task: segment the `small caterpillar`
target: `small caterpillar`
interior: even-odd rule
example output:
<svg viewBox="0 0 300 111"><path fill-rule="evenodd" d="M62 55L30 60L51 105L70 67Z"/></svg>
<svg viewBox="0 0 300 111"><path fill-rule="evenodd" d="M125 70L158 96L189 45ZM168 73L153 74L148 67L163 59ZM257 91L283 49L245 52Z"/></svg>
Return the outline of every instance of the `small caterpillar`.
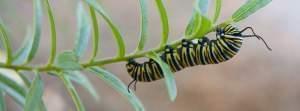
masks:
<svg viewBox="0 0 300 111"><path fill-rule="evenodd" d="M243 40L245 38L251 37L255 37L263 41L266 46L270 51L272 50L267 44L264 39L255 33L252 27L247 27L241 30L239 30L235 27L229 24L222 27L216 27L216 40L210 40L206 37L199 39L193 39L198 41L195 43L191 40L183 39L180 45L175 49L168 45L167 45L165 49L162 53L160 57L170 68L172 72L176 72L181 70L187 67L190 67L198 65L217 64L228 60L234 57L239 51L242 46ZM128 85L128 89L132 83L135 83L134 88L135 90L137 81L142 82L149 82L153 81L158 80L164 77L162 70L158 63L152 59L146 62L142 63L137 63L134 59L130 59L126 65L127 71L134 80ZM248 35L241 34L249 29L254 34Z"/></svg>

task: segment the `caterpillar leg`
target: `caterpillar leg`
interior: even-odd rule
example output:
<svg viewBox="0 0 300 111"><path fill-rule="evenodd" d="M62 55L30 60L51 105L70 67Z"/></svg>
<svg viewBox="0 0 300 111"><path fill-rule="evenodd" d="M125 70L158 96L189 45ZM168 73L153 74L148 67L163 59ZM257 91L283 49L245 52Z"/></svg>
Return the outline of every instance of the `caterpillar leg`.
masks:
<svg viewBox="0 0 300 111"><path fill-rule="evenodd" d="M166 63L167 63L170 68L171 68L172 72L176 72L179 71L184 68L181 61L180 57L177 51L178 50L173 49L171 46L167 45L166 46L164 52L161 56L161 59Z"/></svg>
<svg viewBox="0 0 300 111"><path fill-rule="evenodd" d="M182 62L182 65L185 67L189 67L193 66L198 65L196 58L195 45L191 40L183 39L180 46L177 49L179 55Z"/></svg>

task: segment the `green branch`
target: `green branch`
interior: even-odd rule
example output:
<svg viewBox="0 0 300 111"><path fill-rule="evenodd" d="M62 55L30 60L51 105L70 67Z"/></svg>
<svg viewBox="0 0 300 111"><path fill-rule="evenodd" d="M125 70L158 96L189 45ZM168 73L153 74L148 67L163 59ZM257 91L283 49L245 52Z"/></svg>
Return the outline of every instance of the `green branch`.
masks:
<svg viewBox="0 0 300 111"><path fill-rule="evenodd" d="M95 66L102 66L107 64L118 63L116 62L126 61L130 58L139 58L144 57L150 53L154 52L158 53L164 50L164 47L157 47L159 48L154 48L147 51L142 52L138 53L130 54L123 57L117 57L107 58L100 60L96 61L96 60L92 62L83 63L79 64L84 68ZM25 70L30 71L37 70L40 72L58 71L64 70L62 68L53 66L34 66L16 65L9 65L1 63L0 64L0 68L4 68L16 70ZM181 39L180 39L171 43L170 46L174 47L178 46L181 42ZM214 31L215 27L203 34L203 36L213 31ZM196 39L194 38L187 38L190 39Z"/></svg>

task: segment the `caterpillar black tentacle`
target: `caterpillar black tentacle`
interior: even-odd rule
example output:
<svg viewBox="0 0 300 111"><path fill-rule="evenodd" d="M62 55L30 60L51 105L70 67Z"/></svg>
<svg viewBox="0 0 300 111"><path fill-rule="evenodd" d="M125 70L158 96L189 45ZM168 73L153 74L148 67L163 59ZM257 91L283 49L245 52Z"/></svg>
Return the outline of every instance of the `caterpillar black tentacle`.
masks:
<svg viewBox="0 0 300 111"><path fill-rule="evenodd" d="M245 28L239 32L242 33L248 29L250 29L253 34L254 35L240 35L245 38L250 37L254 37L258 38L258 39L263 41L265 45L268 49L268 50L272 51L272 50L263 38L255 33L253 28L251 27L247 27Z"/></svg>

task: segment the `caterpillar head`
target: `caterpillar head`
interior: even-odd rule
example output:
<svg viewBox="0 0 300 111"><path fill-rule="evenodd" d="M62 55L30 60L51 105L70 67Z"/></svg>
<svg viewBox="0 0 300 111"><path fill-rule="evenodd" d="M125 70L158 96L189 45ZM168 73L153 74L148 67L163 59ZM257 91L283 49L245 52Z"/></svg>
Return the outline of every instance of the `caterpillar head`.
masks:
<svg viewBox="0 0 300 111"><path fill-rule="evenodd" d="M132 58L131 57L128 61L128 63L126 65L127 71L130 72L134 69L135 66L139 64Z"/></svg>
<svg viewBox="0 0 300 111"><path fill-rule="evenodd" d="M217 38L218 36L223 37L227 35L229 35L235 37L240 37L242 32L237 28L229 24L223 26L219 26L216 28L216 32Z"/></svg>
<svg viewBox="0 0 300 111"><path fill-rule="evenodd" d="M166 45L165 48L165 53L173 53L173 49L170 45Z"/></svg>
<svg viewBox="0 0 300 111"><path fill-rule="evenodd" d="M224 36L225 34L224 29L220 26L219 25L216 29L216 33L217 37L220 36Z"/></svg>

